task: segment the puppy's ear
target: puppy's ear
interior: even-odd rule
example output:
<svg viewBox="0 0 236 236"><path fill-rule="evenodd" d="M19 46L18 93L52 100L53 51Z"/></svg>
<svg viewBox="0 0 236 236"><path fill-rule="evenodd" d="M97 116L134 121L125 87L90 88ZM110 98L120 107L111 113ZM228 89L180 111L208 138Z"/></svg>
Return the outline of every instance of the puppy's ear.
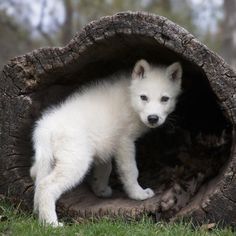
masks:
<svg viewBox="0 0 236 236"><path fill-rule="evenodd" d="M182 67L180 63L178 62L176 62L172 64L168 67L167 68L166 70L167 76L171 81L176 82L180 82L182 77Z"/></svg>
<svg viewBox="0 0 236 236"><path fill-rule="evenodd" d="M132 79L142 79L144 78L146 73L150 70L150 66L148 62L146 60L142 59L138 61L137 61L134 67L132 74Z"/></svg>

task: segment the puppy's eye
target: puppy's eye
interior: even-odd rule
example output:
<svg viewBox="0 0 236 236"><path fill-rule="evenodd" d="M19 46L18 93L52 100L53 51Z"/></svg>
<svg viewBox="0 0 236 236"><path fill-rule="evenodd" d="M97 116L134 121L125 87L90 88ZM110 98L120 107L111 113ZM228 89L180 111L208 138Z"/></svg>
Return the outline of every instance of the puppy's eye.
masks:
<svg viewBox="0 0 236 236"><path fill-rule="evenodd" d="M161 98L161 102L167 102L169 99L169 97L167 96L162 96Z"/></svg>
<svg viewBox="0 0 236 236"><path fill-rule="evenodd" d="M146 101L148 101L148 97L145 95L140 95L141 100Z"/></svg>

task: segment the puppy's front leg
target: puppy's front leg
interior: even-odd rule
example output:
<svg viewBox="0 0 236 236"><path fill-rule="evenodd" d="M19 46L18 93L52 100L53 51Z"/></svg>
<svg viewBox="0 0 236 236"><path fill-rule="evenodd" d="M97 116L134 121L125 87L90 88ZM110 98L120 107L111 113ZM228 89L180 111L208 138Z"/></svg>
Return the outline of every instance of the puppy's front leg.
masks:
<svg viewBox="0 0 236 236"><path fill-rule="evenodd" d="M144 200L150 198L154 196L154 193L150 188L144 189L139 185L138 180L138 171L135 158L135 146L133 140L129 139L123 139L117 152L116 158L115 158L117 165L118 171L125 190L129 197L136 200Z"/></svg>
<svg viewBox="0 0 236 236"><path fill-rule="evenodd" d="M112 193L112 190L110 186L109 185L109 179L112 169L112 164L110 159L109 161L100 163L95 163L94 167L92 171L92 174L89 179L89 183L92 189L96 196L101 197L111 197Z"/></svg>

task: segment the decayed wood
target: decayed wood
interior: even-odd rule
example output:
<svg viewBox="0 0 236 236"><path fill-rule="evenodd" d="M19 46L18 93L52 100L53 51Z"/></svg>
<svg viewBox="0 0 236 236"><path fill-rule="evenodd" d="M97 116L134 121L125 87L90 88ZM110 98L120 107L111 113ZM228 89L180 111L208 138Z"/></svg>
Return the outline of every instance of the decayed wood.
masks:
<svg viewBox="0 0 236 236"><path fill-rule="evenodd" d="M156 15L139 12L126 12L102 18L89 24L71 40L69 44L61 48L43 48L13 59L4 68L0 76L0 183L0 194L5 194L13 201L22 201L22 206L31 209L33 192L33 183L29 176L29 168L31 161L32 151L30 138L34 120L39 117L40 113L47 105L56 103L82 84L97 77L103 77L121 69L129 70L137 59L144 57L158 63L167 64L176 60L180 60L184 68L187 87L189 82L193 83L192 87L198 86L199 92L209 87L210 92L206 91L205 95L194 95L196 100L202 96L220 105L214 118L210 111L206 116L206 120L199 123L199 127L185 127L190 132L190 136L204 125L204 129L218 126L222 133L227 128L230 138L229 146L222 154L225 161L224 166L218 175L202 187L196 195L195 189L191 197L192 201L177 214L169 214L168 218L180 216L192 216L195 220L224 221L231 224L236 224L236 185L235 178L236 166L234 125L236 121L235 93L236 83L236 75L224 61L185 30L167 19ZM63 216L68 215L78 219L82 217L109 215L124 215L128 217L136 217L145 212L152 213L158 215L160 208L160 197L142 202L130 201L118 191L113 199L107 200L98 199L92 195L86 187L81 187L63 196L58 205L58 210ZM149 149L145 145L143 153L147 155ZM221 122L223 116L227 117L227 122ZM180 158L182 162L187 163L187 159ZM209 163L219 162L223 164L218 159ZM203 108L207 101L202 101Z"/></svg>

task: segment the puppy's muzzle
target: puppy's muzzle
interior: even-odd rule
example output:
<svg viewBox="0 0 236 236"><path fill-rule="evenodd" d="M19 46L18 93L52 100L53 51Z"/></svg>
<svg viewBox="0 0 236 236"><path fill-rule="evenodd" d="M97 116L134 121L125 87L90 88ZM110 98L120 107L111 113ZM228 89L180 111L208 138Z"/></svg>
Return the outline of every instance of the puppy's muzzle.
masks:
<svg viewBox="0 0 236 236"><path fill-rule="evenodd" d="M147 121L148 119L149 124L154 125L158 123L159 117L156 115L150 115L147 117Z"/></svg>

